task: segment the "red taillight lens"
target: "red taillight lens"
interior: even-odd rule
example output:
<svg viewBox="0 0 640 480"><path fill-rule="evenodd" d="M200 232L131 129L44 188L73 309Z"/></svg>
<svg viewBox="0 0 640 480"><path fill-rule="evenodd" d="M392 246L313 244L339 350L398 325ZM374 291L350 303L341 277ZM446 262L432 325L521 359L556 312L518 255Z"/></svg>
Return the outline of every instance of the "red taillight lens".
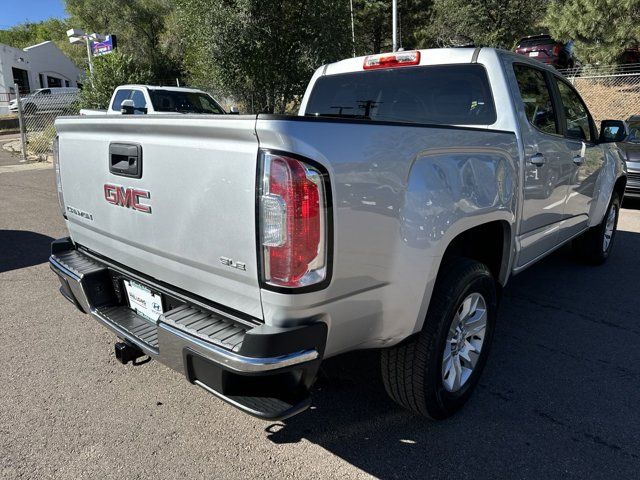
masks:
<svg viewBox="0 0 640 480"><path fill-rule="evenodd" d="M388 54L371 55L365 58L363 67L365 70L406 66L418 65L420 61L420 51L405 51L403 52L399 52Z"/></svg>
<svg viewBox="0 0 640 480"><path fill-rule="evenodd" d="M561 46L556 44L553 48L553 54L554 56L558 56L560 54Z"/></svg>
<svg viewBox="0 0 640 480"><path fill-rule="evenodd" d="M260 200L261 241L263 250L263 276L266 282L273 285L288 287L302 287L320 282L326 278L326 233L327 209L323 177L319 170L299 160L282 155L264 152L262 156L263 160L263 172L262 193Z"/></svg>

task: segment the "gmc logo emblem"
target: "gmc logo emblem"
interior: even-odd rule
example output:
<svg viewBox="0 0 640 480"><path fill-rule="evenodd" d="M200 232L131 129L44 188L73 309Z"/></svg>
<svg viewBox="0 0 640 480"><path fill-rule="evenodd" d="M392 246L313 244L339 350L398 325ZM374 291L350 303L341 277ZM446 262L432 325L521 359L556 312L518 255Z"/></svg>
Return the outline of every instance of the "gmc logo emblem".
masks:
<svg viewBox="0 0 640 480"><path fill-rule="evenodd" d="M127 187L109 184L104 184L104 196L107 202L119 206L133 209L140 212L151 214L151 206L140 203L141 199L150 199L150 191L128 188Z"/></svg>

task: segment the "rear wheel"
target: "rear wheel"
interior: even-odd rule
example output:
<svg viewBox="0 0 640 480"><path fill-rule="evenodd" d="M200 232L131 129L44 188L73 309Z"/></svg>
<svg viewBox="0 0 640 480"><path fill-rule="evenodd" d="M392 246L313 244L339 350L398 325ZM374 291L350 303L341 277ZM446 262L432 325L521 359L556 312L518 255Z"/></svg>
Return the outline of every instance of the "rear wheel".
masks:
<svg viewBox="0 0 640 480"><path fill-rule="evenodd" d="M443 266L443 276L437 281L422 331L415 337L397 346L383 350L381 364L383 380L386 390L394 401L413 412L432 419L443 419L457 412L469 398L478 381L487 359L493 335L497 310L497 299L495 282L487 267L479 262L464 258L455 258Z"/></svg>
<svg viewBox="0 0 640 480"><path fill-rule="evenodd" d="M614 193L608 208L601 223L595 227L590 229L575 241L575 246L578 254L587 262L595 265L599 265L605 262L609 257L613 247L619 215L620 207L620 199L617 193Z"/></svg>

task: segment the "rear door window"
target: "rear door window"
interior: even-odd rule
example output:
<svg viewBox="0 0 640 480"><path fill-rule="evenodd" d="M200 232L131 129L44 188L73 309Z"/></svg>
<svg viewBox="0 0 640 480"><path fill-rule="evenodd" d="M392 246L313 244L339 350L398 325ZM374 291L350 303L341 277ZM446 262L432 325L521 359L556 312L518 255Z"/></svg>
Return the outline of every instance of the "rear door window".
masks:
<svg viewBox="0 0 640 480"><path fill-rule="evenodd" d="M529 66L518 64L514 64L514 70L526 116L530 123L539 130L545 133L551 134L555 134L559 133L557 117L553 104L551 94L543 71Z"/></svg>
<svg viewBox="0 0 640 480"><path fill-rule="evenodd" d="M479 125L490 125L496 121L496 112L486 72L483 65L461 65L407 67L347 73L320 77L313 87L305 112L307 116L343 117L388 122L404 122L418 124Z"/></svg>

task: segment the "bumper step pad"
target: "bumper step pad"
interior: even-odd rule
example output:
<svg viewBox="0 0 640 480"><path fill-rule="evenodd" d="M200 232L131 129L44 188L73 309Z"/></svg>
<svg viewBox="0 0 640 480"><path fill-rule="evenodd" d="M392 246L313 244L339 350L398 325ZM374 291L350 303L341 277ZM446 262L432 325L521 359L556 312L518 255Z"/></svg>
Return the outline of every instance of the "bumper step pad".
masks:
<svg viewBox="0 0 640 480"><path fill-rule="evenodd" d="M149 348L153 349L157 354L158 345L157 325L153 322L142 317L126 306L114 306L112 307L100 307L95 309L94 314L118 326L129 334L145 344Z"/></svg>
<svg viewBox="0 0 640 480"><path fill-rule="evenodd" d="M187 305L182 305L168 312L161 316L160 321L206 341L223 347L234 352L238 352L242 345L248 327L241 326L231 322L227 319L213 312L206 312Z"/></svg>

